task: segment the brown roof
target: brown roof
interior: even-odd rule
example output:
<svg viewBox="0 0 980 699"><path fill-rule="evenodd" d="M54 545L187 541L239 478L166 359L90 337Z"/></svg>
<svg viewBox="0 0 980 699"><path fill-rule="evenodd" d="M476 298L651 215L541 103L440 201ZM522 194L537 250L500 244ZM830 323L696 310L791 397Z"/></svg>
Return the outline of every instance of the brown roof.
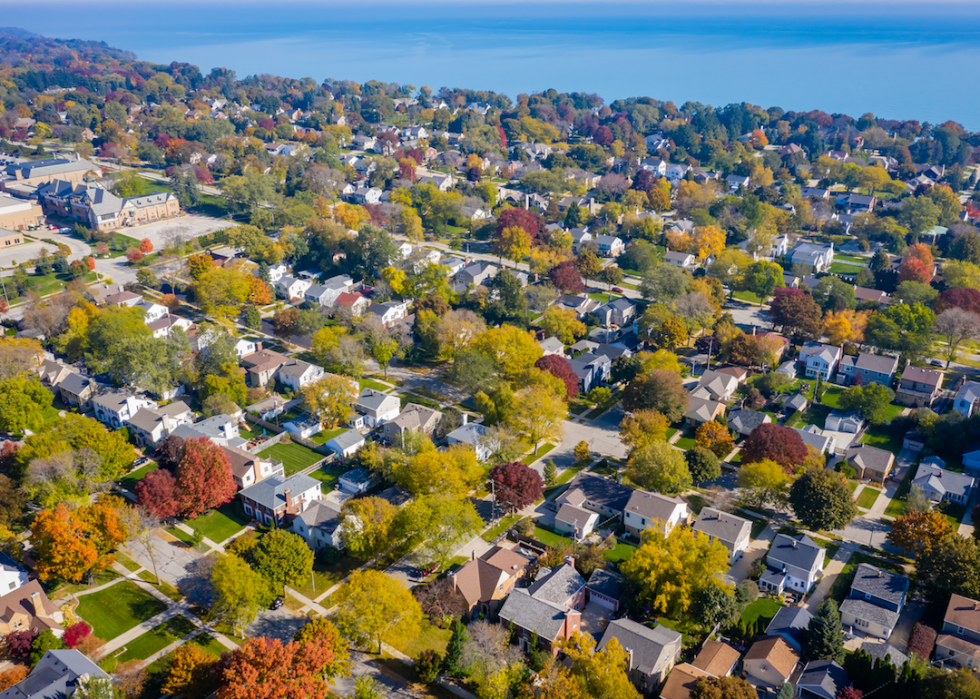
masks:
<svg viewBox="0 0 980 699"><path fill-rule="evenodd" d="M239 448L223 446L221 448L229 459L234 476L239 480L243 480L246 475L253 469L253 465L257 459L254 455ZM259 480L260 475L258 469L255 470L256 480Z"/></svg>
<svg viewBox="0 0 980 699"><path fill-rule="evenodd" d="M734 367L725 367L715 370L716 372L732 376L740 382L745 381L749 373L745 368L732 366Z"/></svg>
<svg viewBox="0 0 980 699"><path fill-rule="evenodd" d="M980 658L980 646L961 636L949 634L942 634L937 637L936 645L944 647L954 651L960 654Z"/></svg>
<svg viewBox="0 0 980 699"><path fill-rule="evenodd" d="M907 380L932 386L940 386L944 376L939 372L934 371L911 366L907 366L902 375L902 381Z"/></svg>
<svg viewBox="0 0 980 699"><path fill-rule="evenodd" d="M766 660L778 672L784 677L789 677L793 670L800 661L800 655L780 636L768 636L757 641L749 648L744 660Z"/></svg>
<svg viewBox="0 0 980 699"><path fill-rule="evenodd" d="M728 644L718 641L707 641L691 665L717 677L726 676L740 657L740 653Z"/></svg>
<svg viewBox="0 0 980 699"><path fill-rule="evenodd" d="M263 349L242 357L241 362L246 368L257 371L261 371L274 366L280 366L288 362L289 358L277 352L267 349Z"/></svg>
<svg viewBox="0 0 980 699"><path fill-rule="evenodd" d="M975 632L980 632L980 602L975 601L957 594L953 594L951 598L944 617L944 621L952 625L965 628Z"/></svg>
<svg viewBox="0 0 980 699"><path fill-rule="evenodd" d="M519 575L530 562L528 559L512 550L498 546L486 552L481 558L496 567L507 571L512 575Z"/></svg>
<svg viewBox="0 0 980 699"><path fill-rule="evenodd" d="M59 624L52 618L59 610L49 599L37 580L33 580L0 598L0 617L9 622L16 614L27 614L31 619L30 628L38 628L42 630L47 628L54 629L60 628ZM31 596L35 593L39 594L40 609L35 609Z"/></svg>
<svg viewBox="0 0 980 699"><path fill-rule="evenodd" d="M671 671L660 693L661 699L689 699L691 693L697 680L702 677L709 677L708 673L687 663L683 663L674 667Z"/></svg>
<svg viewBox="0 0 980 699"><path fill-rule="evenodd" d="M476 559L470 561L455 573L455 584L456 588L470 606L493 599L494 592L501 586L508 577L508 573L482 559Z"/></svg>

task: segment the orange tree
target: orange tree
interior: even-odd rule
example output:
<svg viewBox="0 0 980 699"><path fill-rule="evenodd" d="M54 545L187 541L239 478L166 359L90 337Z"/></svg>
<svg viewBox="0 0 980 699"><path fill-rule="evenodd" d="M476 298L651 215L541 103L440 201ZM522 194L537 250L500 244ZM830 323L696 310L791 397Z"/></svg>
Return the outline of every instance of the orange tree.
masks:
<svg viewBox="0 0 980 699"><path fill-rule="evenodd" d="M86 574L105 570L113 563L115 550L129 538L130 532L123 512L125 505L121 499L111 496L103 496L97 502L70 510L63 502L53 508L44 510L35 518L32 528L38 574L42 580L61 579L78 583Z"/></svg>
<svg viewBox="0 0 980 699"><path fill-rule="evenodd" d="M734 443L731 432L723 425L715 421L708 421L698 426L695 433L695 441L696 445L707 449L713 452L717 457L722 458L731 452L734 447Z"/></svg>

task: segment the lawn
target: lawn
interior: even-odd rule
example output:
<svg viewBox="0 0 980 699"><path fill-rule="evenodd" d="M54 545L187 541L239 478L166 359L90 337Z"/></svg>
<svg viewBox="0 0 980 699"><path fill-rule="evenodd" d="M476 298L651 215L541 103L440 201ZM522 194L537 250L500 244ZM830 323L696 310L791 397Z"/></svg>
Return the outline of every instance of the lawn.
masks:
<svg viewBox="0 0 980 699"><path fill-rule="evenodd" d="M130 558L121 552L117 552L115 556L117 562L124 567L130 572L134 573L142 567Z"/></svg>
<svg viewBox="0 0 980 699"><path fill-rule="evenodd" d="M702 496L698 495L691 495L686 497L690 508L695 515L699 515L704 507L708 504Z"/></svg>
<svg viewBox="0 0 980 699"><path fill-rule="evenodd" d="M309 438L311 441L317 444L323 444L337 436L347 431L350 428L344 427L340 427L328 430L326 429Z"/></svg>
<svg viewBox="0 0 980 699"><path fill-rule="evenodd" d="M830 591L830 596L840 604L848 595L858 564L867 563L888 571L905 575L904 568L896 563L859 552L854 552L845 564L841 572L834 581Z"/></svg>
<svg viewBox="0 0 980 699"><path fill-rule="evenodd" d="M556 492L559 487L566 484L570 481L581 471L592 462L591 458L578 461L564 470L556 479L554 485L546 489L544 494L545 498Z"/></svg>
<svg viewBox="0 0 980 699"><path fill-rule="evenodd" d="M880 490L866 485L857 498L856 502L859 507L866 509L870 509L877 499L881 492Z"/></svg>
<svg viewBox="0 0 980 699"><path fill-rule="evenodd" d="M47 588L48 597L52 600L87 590L94 587L98 587L121 577L115 570L109 569L94 574L92 583L69 583L65 582L55 583L55 586Z"/></svg>
<svg viewBox="0 0 980 699"><path fill-rule="evenodd" d="M865 268L864 266L855 266L836 261L831 264L828 271L832 274L838 274L855 275Z"/></svg>
<svg viewBox="0 0 980 699"><path fill-rule="evenodd" d="M80 597L77 611L77 615L89 623L95 636L108 641L167 609L165 604L146 592L132 581L122 581L98 592Z"/></svg>
<svg viewBox="0 0 980 699"><path fill-rule="evenodd" d="M537 460L545 457L548 453L554 449L556 445L552 443L547 443L538 446L536 454L533 450L526 455L528 459L527 463L529 464Z"/></svg>
<svg viewBox="0 0 980 699"><path fill-rule="evenodd" d="M620 563L629 559L636 551L637 547L623 542L617 541L616 545L611 549L605 552L604 559L610 562Z"/></svg>
<svg viewBox="0 0 980 699"><path fill-rule="evenodd" d="M906 507L906 498L911 488L911 483L917 468L908 468L908 470L906 474L895 493L895 494L888 504L885 510L885 514L894 517L898 517L905 513Z"/></svg>
<svg viewBox="0 0 980 699"><path fill-rule="evenodd" d="M138 482L149 473L159 467L156 462L151 462L123 477L120 481L120 485L127 490L131 492L135 492L135 487Z"/></svg>
<svg viewBox="0 0 980 699"><path fill-rule="evenodd" d="M686 435L674 442L675 446L684 451L688 451L694 449L696 445L694 437L690 435Z"/></svg>
<svg viewBox="0 0 980 699"><path fill-rule="evenodd" d="M903 441L903 437L895 433L891 428L891 425L887 425L870 426L861 440L862 443L881 448L891 452L897 455L901 450Z"/></svg>
<svg viewBox="0 0 980 699"><path fill-rule="evenodd" d="M186 524L212 541L219 544L239 532L252 520L241 511L239 502L235 500L209 512L204 515L193 520L185 520Z"/></svg>
<svg viewBox="0 0 980 699"><path fill-rule="evenodd" d="M604 413L611 408L620 400L621 395L617 392L610 395L608 399L597 405L597 407L586 415L586 419L595 419L599 417Z"/></svg>
<svg viewBox="0 0 980 699"><path fill-rule="evenodd" d="M403 393L399 395L402 409L404 409L408 404L413 403L436 410L441 410L441 406L436 402L412 393Z"/></svg>
<svg viewBox="0 0 980 699"><path fill-rule="evenodd" d="M507 516L500 520L498 524L492 528L487 530L482 534L482 538L486 541L492 543L502 534L510 528L514 524L521 519L520 515L515 513Z"/></svg>
<svg viewBox="0 0 980 699"><path fill-rule="evenodd" d="M752 539L757 539L765 529L769 526L770 522L768 520L752 518L751 520L751 531L750 535Z"/></svg>
<svg viewBox="0 0 980 699"><path fill-rule="evenodd" d="M310 466L324 458L322 455L304 446L293 442L285 443L281 442L258 453L260 457L277 460L283 463L286 475L289 476Z"/></svg>
<svg viewBox="0 0 980 699"><path fill-rule="evenodd" d="M777 600L768 598L762 598L756 600L748 605L742 613L742 620L746 628L752 628L759 618L772 619L784 605Z"/></svg>
<svg viewBox="0 0 980 699"><path fill-rule="evenodd" d="M611 462L608 458L604 458L591 468L590 472L599 475L612 478L616 476L621 468L619 464L615 462Z"/></svg>
<svg viewBox="0 0 980 699"><path fill-rule="evenodd" d="M433 650L440 655L444 654L452 633L451 628L441 629L429 622L428 617L424 617L421 632L413 637L397 641L391 645L412 658L417 658L423 650Z"/></svg>
<svg viewBox="0 0 980 699"><path fill-rule="evenodd" d="M197 628L191 621L182 615L178 615L163 623L125 645L125 651L114 658L120 663L132 660L144 660L192 632Z"/></svg>
<svg viewBox="0 0 980 699"><path fill-rule="evenodd" d="M557 546L567 544L571 540L558 534L539 527L535 527L532 537L538 541L548 546Z"/></svg>
<svg viewBox="0 0 980 699"><path fill-rule="evenodd" d="M322 467L307 474L312 478L321 481L321 492L325 493L334 489L335 485L339 478L340 472L331 472L326 468Z"/></svg>
<svg viewBox="0 0 980 699"><path fill-rule="evenodd" d="M384 392L391 390L390 386L368 378L361 378L359 381L359 386L362 390L368 388Z"/></svg>
<svg viewBox="0 0 980 699"><path fill-rule="evenodd" d="M836 409L839 404L839 399L844 389L838 386L829 385L822 383L823 395L821 399L821 403Z"/></svg>
<svg viewBox="0 0 980 699"><path fill-rule="evenodd" d="M852 495L852 497L858 485L858 482L849 479L848 484L849 490L851 491Z"/></svg>
<svg viewBox="0 0 980 699"><path fill-rule="evenodd" d="M949 502L946 502L941 508L940 510L944 516L948 519L954 531L958 529L959 524L962 520L966 513L966 506Z"/></svg>
<svg viewBox="0 0 980 699"><path fill-rule="evenodd" d="M759 305L762 302L762 298L756 293L747 290L745 291L737 291L732 294L734 298L742 301Z"/></svg>
<svg viewBox="0 0 980 699"><path fill-rule="evenodd" d="M313 580L305 580L302 585L291 585L292 588L310 599L314 599L339 582L350 573L364 563L346 554L339 554L334 561L325 562L318 556L314 563L313 570L316 588L312 588Z"/></svg>
<svg viewBox="0 0 980 699"><path fill-rule="evenodd" d="M162 580L157 585L157 578L150 570L142 570L138 575L139 578L155 586L159 592L170 598L173 601L177 602L183 599L183 595L175 588L167 582Z"/></svg>

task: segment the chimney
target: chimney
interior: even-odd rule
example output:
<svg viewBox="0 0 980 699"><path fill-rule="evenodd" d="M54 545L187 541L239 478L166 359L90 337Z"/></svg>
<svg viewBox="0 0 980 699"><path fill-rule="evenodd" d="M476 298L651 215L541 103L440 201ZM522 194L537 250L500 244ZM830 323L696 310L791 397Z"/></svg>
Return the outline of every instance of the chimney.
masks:
<svg viewBox="0 0 980 699"><path fill-rule="evenodd" d="M120 294L121 293L125 290L124 287L125 286L120 285L118 287L117 285L117 290Z"/></svg>
<svg viewBox="0 0 980 699"><path fill-rule="evenodd" d="M475 551L475 549L471 551L471 560L476 560Z"/></svg>
<svg viewBox="0 0 980 699"><path fill-rule="evenodd" d="M882 576L882 571L879 569L877 572L877 573L876 577L881 578Z"/></svg>
<svg viewBox="0 0 980 699"><path fill-rule="evenodd" d="M753 325L752 330L752 335L753 337L756 336L757 328L757 326Z"/></svg>
<svg viewBox="0 0 980 699"><path fill-rule="evenodd" d="M263 342L259 341L255 343L256 347L256 351L260 351L262 348L262 343Z"/></svg>
<svg viewBox="0 0 980 699"><path fill-rule="evenodd" d="M287 488L284 492L284 496L286 504L287 510L291 505L292 504L291 499L291 490Z"/></svg>
<svg viewBox="0 0 980 699"><path fill-rule="evenodd" d="M574 557L570 556L566 556L564 559L564 563L570 566L574 567L575 563L575 561Z"/></svg>
<svg viewBox="0 0 980 699"><path fill-rule="evenodd" d="M795 539L793 539L792 547L795 549L798 547L798 541Z"/></svg>
<svg viewBox="0 0 980 699"><path fill-rule="evenodd" d="M462 425L464 425L464 426L468 424L468 414L464 412L463 414L462 412Z"/></svg>
<svg viewBox="0 0 980 699"><path fill-rule="evenodd" d="M41 605L41 592L35 591L31 593L31 600L34 616L38 617L45 616L44 612Z"/></svg>

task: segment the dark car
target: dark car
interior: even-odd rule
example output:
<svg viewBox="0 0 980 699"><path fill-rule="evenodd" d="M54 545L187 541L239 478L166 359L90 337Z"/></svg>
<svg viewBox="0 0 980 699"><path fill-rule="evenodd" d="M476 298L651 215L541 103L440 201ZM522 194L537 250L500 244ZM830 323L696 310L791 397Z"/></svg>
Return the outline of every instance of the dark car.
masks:
<svg viewBox="0 0 980 699"><path fill-rule="evenodd" d="M934 359L929 362L931 366L943 368L943 364L942 360Z"/></svg>
<svg viewBox="0 0 980 699"><path fill-rule="evenodd" d="M623 289L618 287L612 287L612 289L611 290L616 293L625 293Z"/></svg>
<svg viewBox="0 0 980 699"><path fill-rule="evenodd" d="M141 466L150 461L149 457L140 457L135 460L132 464L133 467L137 467Z"/></svg>
<svg viewBox="0 0 980 699"><path fill-rule="evenodd" d="M270 609L274 611L279 609L283 607L284 603L283 598L276 598L270 606Z"/></svg>

